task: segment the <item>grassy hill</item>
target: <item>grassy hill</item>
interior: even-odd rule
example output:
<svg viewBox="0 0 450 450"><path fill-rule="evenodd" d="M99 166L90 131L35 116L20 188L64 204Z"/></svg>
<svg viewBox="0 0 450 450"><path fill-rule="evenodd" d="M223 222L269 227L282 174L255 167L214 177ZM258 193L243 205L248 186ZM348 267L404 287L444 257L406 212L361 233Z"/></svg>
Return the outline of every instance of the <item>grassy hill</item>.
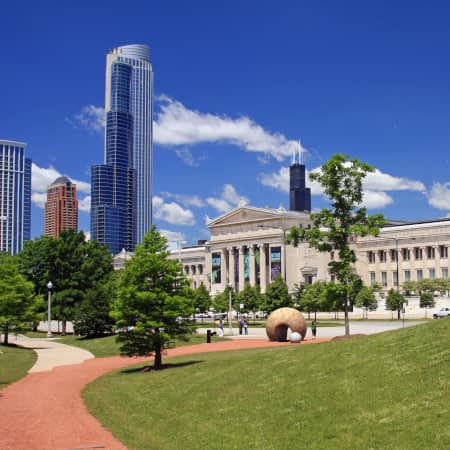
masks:
<svg viewBox="0 0 450 450"><path fill-rule="evenodd" d="M379 448L424 449L450 448L450 318L415 327L377 335L314 345L294 345L286 347L189 356L164 360L186 364L163 371L146 373L130 369L106 375L88 386L84 393L89 409L130 448L141 449L359 449Z"/></svg>
<svg viewBox="0 0 450 450"><path fill-rule="evenodd" d="M37 358L37 353L31 350L16 347L13 345L6 346L0 345L0 389L18 380L26 375L28 371L34 364Z"/></svg>

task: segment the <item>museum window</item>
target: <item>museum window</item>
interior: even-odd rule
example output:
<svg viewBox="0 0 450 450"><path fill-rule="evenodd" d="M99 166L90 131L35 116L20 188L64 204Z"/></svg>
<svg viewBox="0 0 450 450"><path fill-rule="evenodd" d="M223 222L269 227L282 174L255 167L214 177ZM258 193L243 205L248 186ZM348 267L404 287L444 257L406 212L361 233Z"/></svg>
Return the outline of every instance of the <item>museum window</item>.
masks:
<svg viewBox="0 0 450 450"><path fill-rule="evenodd" d="M374 286L376 283L376 276L375 272L371 271L370 274L370 282L371 286Z"/></svg>
<svg viewBox="0 0 450 450"><path fill-rule="evenodd" d="M375 263L375 258L376 260L375 254L376 253L372 251L368 251L367 254L368 262L371 263Z"/></svg>
<svg viewBox="0 0 450 450"><path fill-rule="evenodd" d="M397 286L398 282L398 275L397 271L393 271L393 285Z"/></svg>
<svg viewBox="0 0 450 450"><path fill-rule="evenodd" d="M198 272L201 276L203 273L203 266L204 265L200 264L198 266Z"/></svg>
<svg viewBox="0 0 450 450"><path fill-rule="evenodd" d="M185 274L187 274L188 276L189 272L189 266L186 265L184 268Z"/></svg>
<svg viewBox="0 0 450 450"><path fill-rule="evenodd" d="M422 269L418 269L417 272L417 281L421 281L423 278L423 273Z"/></svg>
<svg viewBox="0 0 450 450"><path fill-rule="evenodd" d="M385 287L387 286L387 272L383 271L381 273L381 278L382 286Z"/></svg>
<svg viewBox="0 0 450 450"><path fill-rule="evenodd" d="M386 252L385 250L381 250L377 253L379 253L379 261L382 262L386 262Z"/></svg>
<svg viewBox="0 0 450 450"><path fill-rule="evenodd" d="M435 257L435 251L434 247L429 246L427 247L426 248L427 254L427 258L430 259L434 259Z"/></svg>
<svg viewBox="0 0 450 450"><path fill-rule="evenodd" d="M429 278L431 279L435 279L435 270L434 268L430 268L429 271Z"/></svg>
<svg viewBox="0 0 450 450"><path fill-rule="evenodd" d="M195 265L191 265L191 271L192 275L195 275L196 273L196 267Z"/></svg>
<svg viewBox="0 0 450 450"><path fill-rule="evenodd" d="M391 261L396 262L397 260L397 256L398 254L396 249L391 249L390 252L390 257Z"/></svg>
<svg viewBox="0 0 450 450"><path fill-rule="evenodd" d="M405 270L404 273L405 282L407 282L411 281L411 274L410 270Z"/></svg>
<svg viewBox="0 0 450 450"><path fill-rule="evenodd" d="M406 248L405 248L403 249L402 250L402 259L405 261L409 261L410 259L411 254L410 249Z"/></svg>
<svg viewBox="0 0 450 450"><path fill-rule="evenodd" d="M442 268L442 278L448 278L448 268Z"/></svg>
<svg viewBox="0 0 450 450"><path fill-rule="evenodd" d="M448 258L448 247L443 245L442 244L439 248L440 258Z"/></svg>
<svg viewBox="0 0 450 450"><path fill-rule="evenodd" d="M418 247L415 247L414 250L414 258L417 260L422 260L422 248Z"/></svg>

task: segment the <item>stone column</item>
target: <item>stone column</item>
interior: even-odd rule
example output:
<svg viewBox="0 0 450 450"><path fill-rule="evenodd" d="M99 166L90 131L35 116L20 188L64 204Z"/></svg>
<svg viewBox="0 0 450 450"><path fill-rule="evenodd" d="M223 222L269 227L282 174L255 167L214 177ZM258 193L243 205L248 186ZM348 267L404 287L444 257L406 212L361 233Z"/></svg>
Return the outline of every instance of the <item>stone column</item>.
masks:
<svg viewBox="0 0 450 450"><path fill-rule="evenodd" d="M249 283L250 281L250 286L254 287L256 283L256 275L255 271L256 267L255 260L255 250L254 245L251 245L249 249L250 263L250 276Z"/></svg>
<svg viewBox="0 0 450 450"><path fill-rule="evenodd" d="M239 292L241 292L244 288L245 284L244 271L244 247L242 246L240 247L239 248Z"/></svg>
<svg viewBox="0 0 450 450"><path fill-rule="evenodd" d="M232 286L235 291L235 280L234 267L235 265L234 248L232 247L227 248L229 256L228 275L228 281Z"/></svg>
<svg viewBox="0 0 450 450"><path fill-rule="evenodd" d="M266 259L266 251L265 244L261 244L259 245L260 251L260 282L261 292L264 293L266 292L267 284L267 280Z"/></svg>
<svg viewBox="0 0 450 450"><path fill-rule="evenodd" d="M221 291L223 292L225 289L227 285L227 272L226 249L222 249L220 250L221 254Z"/></svg>

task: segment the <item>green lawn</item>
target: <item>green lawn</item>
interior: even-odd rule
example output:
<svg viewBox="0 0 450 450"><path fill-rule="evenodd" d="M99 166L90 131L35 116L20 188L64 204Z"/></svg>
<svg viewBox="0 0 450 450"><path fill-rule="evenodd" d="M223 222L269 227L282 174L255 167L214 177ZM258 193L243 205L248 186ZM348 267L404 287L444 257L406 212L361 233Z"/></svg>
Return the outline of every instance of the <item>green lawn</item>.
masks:
<svg viewBox="0 0 450 450"><path fill-rule="evenodd" d="M450 428L448 422L450 411L450 320L442 320L415 327L382 334L315 345L293 345L277 348L195 355L163 360L180 366L157 372L144 373L138 370L127 369L106 375L88 386L83 394L90 411L127 446L134 449L296 449L300 448L319 449L427 449L450 448Z"/></svg>
<svg viewBox="0 0 450 450"><path fill-rule="evenodd" d="M12 345L8 346L0 345L0 389L4 388L5 386L14 382L26 375L28 371L34 364L37 358L37 354L31 350L16 347Z"/></svg>
<svg viewBox="0 0 450 450"><path fill-rule="evenodd" d="M116 341L115 336L108 336L100 338L88 339L70 335L59 337L58 342L82 348L87 350L94 354L95 357L103 357L119 355L120 353L120 346ZM176 340L175 343L177 347L187 345L202 343L206 342L206 335L192 335L188 342ZM222 339L213 336L211 340L217 341Z"/></svg>

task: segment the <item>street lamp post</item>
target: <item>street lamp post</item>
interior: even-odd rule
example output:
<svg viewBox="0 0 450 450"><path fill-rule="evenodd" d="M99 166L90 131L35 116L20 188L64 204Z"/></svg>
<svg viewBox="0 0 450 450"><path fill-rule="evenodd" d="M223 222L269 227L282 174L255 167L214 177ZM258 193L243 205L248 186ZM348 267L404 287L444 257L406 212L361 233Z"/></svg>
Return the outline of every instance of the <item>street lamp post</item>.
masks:
<svg viewBox="0 0 450 450"><path fill-rule="evenodd" d="M52 337L51 324L51 290L53 287L53 285L51 281L49 281L47 285L48 291L48 318L47 316L48 326L47 337Z"/></svg>
<svg viewBox="0 0 450 450"><path fill-rule="evenodd" d="M228 301L229 299L228 321L229 325L229 334L232 335L233 335L232 322L232 285L231 281L228 285L229 290L228 292L229 296Z"/></svg>

